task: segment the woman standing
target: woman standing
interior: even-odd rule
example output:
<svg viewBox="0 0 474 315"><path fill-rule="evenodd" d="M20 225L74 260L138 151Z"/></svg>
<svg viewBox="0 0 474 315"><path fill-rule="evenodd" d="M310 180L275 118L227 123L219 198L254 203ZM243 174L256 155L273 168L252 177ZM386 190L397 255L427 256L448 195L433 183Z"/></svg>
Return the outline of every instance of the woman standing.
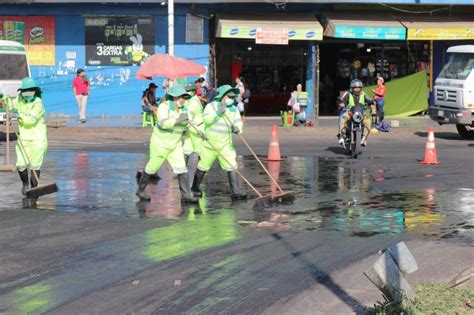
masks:
<svg viewBox="0 0 474 315"><path fill-rule="evenodd" d="M47 130L45 122L45 111L41 97L42 91L36 84L32 78L24 78L18 95L14 100L7 97L2 97L2 102L8 106L11 111L18 113L19 139L21 143L18 141L16 148L17 160L16 165L22 184L22 194L26 196L26 191L29 187L28 166L31 170L30 183L32 188L38 187L38 182L36 178L33 174L33 169L39 179L40 172L48 146L47 137ZM31 163L29 166L28 157Z"/></svg>
<svg viewBox="0 0 474 315"><path fill-rule="evenodd" d="M236 87L239 91L239 94L237 98L239 112L240 112L243 123L244 122L246 121L245 115L247 108L247 107L249 100L248 92L248 88L244 79L242 76L240 76L236 78Z"/></svg>
<svg viewBox="0 0 474 315"><path fill-rule="evenodd" d="M378 115L380 117L380 121L383 121L384 117L384 99L386 92L386 88L384 84L384 78L382 77L378 77L377 80L377 86L373 91L374 95L374 99L376 103Z"/></svg>

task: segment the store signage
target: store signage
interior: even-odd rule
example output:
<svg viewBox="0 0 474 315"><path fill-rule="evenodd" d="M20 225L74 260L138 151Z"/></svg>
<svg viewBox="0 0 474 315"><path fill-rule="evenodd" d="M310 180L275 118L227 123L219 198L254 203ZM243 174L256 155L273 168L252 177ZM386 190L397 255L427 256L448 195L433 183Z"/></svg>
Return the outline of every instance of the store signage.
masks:
<svg viewBox="0 0 474 315"><path fill-rule="evenodd" d="M381 27L359 26L337 25L336 26L334 37L339 38L369 39L384 40L406 40L406 29L403 27Z"/></svg>
<svg viewBox="0 0 474 315"><path fill-rule="evenodd" d="M187 14L186 17L186 30L185 37L186 43L196 43L200 44L204 43L204 22L203 18L194 16L195 15Z"/></svg>
<svg viewBox="0 0 474 315"><path fill-rule="evenodd" d="M92 66L117 66L140 65L144 63L154 52L155 38L155 24L154 17L150 16L108 16L106 17L85 17L86 64Z"/></svg>
<svg viewBox="0 0 474 315"><path fill-rule="evenodd" d="M282 45L288 45L289 41L288 28L264 27L260 27L256 29L256 44Z"/></svg>
<svg viewBox="0 0 474 315"><path fill-rule="evenodd" d="M221 28L216 36L223 38L255 39L257 35L257 29L262 28L274 28L269 25L268 27L256 25L241 25L228 23L224 24L221 24ZM307 26L293 25L289 23L283 27L278 27L278 29L286 29L287 35L288 40L322 40L323 34L323 29L319 25L311 26L316 23L311 23Z"/></svg>
<svg viewBox="0 0 474 315"><path fill-rule="evenodd" d="M408 28L408 39L411 40L463 40L474 39L474 28L418 28L420 29L412 28Z"/></svg>
<svg viewBox="0 0 474 315"><path fill-rule="evenodd" d="M55 65L55 18L51 16L34 16L29 17L17 16L0 16L0 40L9 40L18 42L24 45L25 47L30 65Z"/></svg>

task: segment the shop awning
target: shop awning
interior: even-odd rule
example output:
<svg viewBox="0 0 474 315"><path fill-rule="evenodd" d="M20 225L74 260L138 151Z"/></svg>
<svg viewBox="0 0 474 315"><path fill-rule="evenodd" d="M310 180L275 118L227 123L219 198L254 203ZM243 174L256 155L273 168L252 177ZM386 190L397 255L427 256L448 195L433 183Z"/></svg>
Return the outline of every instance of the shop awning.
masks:
<svg viewBox="0 0 474 315"><path fill-rule="evenodd" d="M337 38L360 39L383 40L406 40L406 28L398 21L393 17L387 15L362 12L354 12L352 13L340 13L328 14L325 18L324 36L327 36Z"/></svg>
<svg viewBox="0 0 474 315"><path fill-rule="evenodd" d="M288 40L321 40L323 32L322 26L313 14L247 14L243 15L218 15L218 24L216 36L222 38L249 39L256 39L257 29L262 28L286 30L288 33Z"/></svg>
<svg viewBox="0 0 474 315"><path fill-rule="evenodd" d="M407 40L465 40L474 39L474 17L470 16L468 17L459 16L457 17L454 16L450 17L399 17L400 21L404 24L407 29Z"/></svg>

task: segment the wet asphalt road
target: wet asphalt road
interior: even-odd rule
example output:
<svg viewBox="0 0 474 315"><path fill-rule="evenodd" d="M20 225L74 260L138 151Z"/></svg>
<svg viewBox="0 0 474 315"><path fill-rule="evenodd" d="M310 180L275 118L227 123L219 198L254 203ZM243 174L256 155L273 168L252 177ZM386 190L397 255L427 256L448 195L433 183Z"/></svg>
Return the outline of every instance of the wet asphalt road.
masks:
<svg viewBox="0 0 474 315"><path fill-rule="evenodd" d="M146 161L143 143L130 144L125 152L118 152L114 146L91 147L86 144L69 147L52 144L45 164L43 182L56 181L61 190L58 194L41 198L34 209L25 209L21 198L16 174L1 173L0 213L0 313L40 313L49 311L54 314L114 313L156 313L165 314L188 313L260 313L278 301L294 296L318 282L327 287L355 312L364 307L332 280L331 273L398 240L411 239L444 240L466 244L473 243L474 162L473 141L460 141L450 130L437 134L439 166L422 166L415 160L423 155L426 132L406 136L393 134L375 135L358 160L349 159L331 137L317 135L317 129L314 135L294 137L280 133L284 161L269 164L270 171L276 175L284 189L295 191L297 198L294 205L277 206L261 211L252 210L253 202L235 203L230 202L225 174L215 167L210 173L203 197L196 206L182 206L179 201L177 182L166 165L160 172L163 180L151 187L153 198L150 204L139 203L134 195L136 187L134 174ZM241 170L266 194L274 190L256 163L236 139L239 153L246 155L239 159ZM253 134L248 139L260 154L266 154L269 135Z"/></svg>

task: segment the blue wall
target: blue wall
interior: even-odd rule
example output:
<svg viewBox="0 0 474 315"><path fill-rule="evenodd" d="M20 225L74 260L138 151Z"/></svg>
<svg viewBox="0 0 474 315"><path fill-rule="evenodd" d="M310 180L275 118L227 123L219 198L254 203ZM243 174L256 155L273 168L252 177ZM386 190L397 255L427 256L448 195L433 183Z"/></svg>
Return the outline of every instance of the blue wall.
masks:
<svg viewBox="0 0 474 315"><path fill-rule="evenodd" d="M61 113L77 116L77 108L72 89L72 80L76 77L76 68L84 68L89 78L98 83L93 83L87 109L88 116L98 116L105 114L112 116L122 116L139 114L141 110L140 105L140 100L142 92L151 81L142 81L135 78L135 74L139 66L85 66L85 40L84 15L155 15L155 53L165 53L168 40L166 6L156 5L152 6L126 5L117 6L111 5L70 5L66 6L54 5L43 6L37 5L22 6L18 5L2 6L1 15L17 15L32 16L36 15L55 16L56 30L55 35L56 53L56 61L54 66L31 66L32 75L44 91L43 96L47 112ZM181 57L193 60L208 67L209 57L209 46L208 21L204 19L204 44L185 44L185 21L189 6L184 6L177 5L175 9L175 55ZM66 52L76 52L75 67L67 68L66 61ZM155 81L160 87L163 79L159 78ZM161 87L157 95L163 95ZM207 13L201 9L201 13Z"/></svg>

